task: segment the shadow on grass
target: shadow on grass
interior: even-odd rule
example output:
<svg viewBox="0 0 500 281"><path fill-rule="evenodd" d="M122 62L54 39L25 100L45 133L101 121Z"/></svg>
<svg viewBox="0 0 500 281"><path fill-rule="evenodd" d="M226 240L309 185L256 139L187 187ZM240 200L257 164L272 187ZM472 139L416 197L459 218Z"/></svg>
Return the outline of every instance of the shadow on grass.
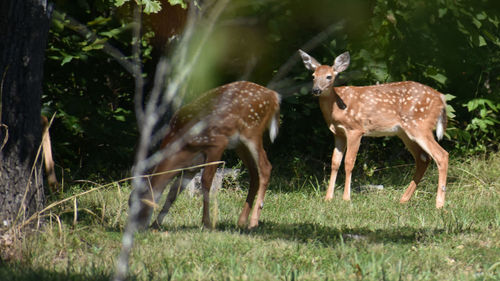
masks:
<svg viewBox="0 0 500 281"><path fill-rule="evenodd" d="M96 267L92 268L92 266L88 269L89 273L85 274L75 273L70 270L63 272L57 272L53 270L42 268L31 268L30 264L14 263L0 263L0 280L5 281L32 281L30 280L37 281L84 281L84 280L99 281L110 280L110 273L104 272Z"/></svg>
<svg viewBox="0 0 500 281"><path fill-rule="evenodd" d="M443 213L442 224L438 225L420 226L390 226L378 228L338 226L340 227L327 226L315 223L304 222L296 223L279 222L266 220L260 221L258 227L251 230L239 228L234 221L228 220L218 221L216 225L215 231L219 231L237 233L242 235L257 236L267 240L279 239L306 243L319 243L326 246L331 246L341 242L391 243L398 244L412 244L418 242L434 241L444 236L447 239L454 236L478 231L474 226L474 221L470 221L452 213L447 214ZM160 231L177 232L186 232L201 230L201 225L197 224L190 224L172 227L162 226Z"/></svg>
<svg viewBox="0 0 500 281"><path fill-rule="evenodd" d="M0 280L5 281L105 281L103 280L110 281L113 272L104 272L102 267L97 266L99 265L88 265L88 267L84 269L87 273L75 273L75 270L71 266L64 272L59 272L53 269L41 268L33 268L28 264L24 264L16 262L4 263L0 262ZM132 281L138 280L137 276L129 275L127 280Z"/></svg>
<svg viewBox="0 0 500 281"><path fill-rule="evenodd" d="M391 227L380 229L371 229L362 227L358 228L350 228L346 227L338 228L334 228L311 223L279 223L262 221L257 228L252 230L240 229L233 223L229 222L220 222L217 226L217 230L224 231L232 231L254 236L259 236L266 240L281 239L306 243L319 243L326 246L331 246L340 243L356 242L409 244L417 242L423 242L428 240L432 240L441 235L452 235L474 231L470 228L450 232L446 228L426 227L419 228L402 226L400 227Z"/></svg>

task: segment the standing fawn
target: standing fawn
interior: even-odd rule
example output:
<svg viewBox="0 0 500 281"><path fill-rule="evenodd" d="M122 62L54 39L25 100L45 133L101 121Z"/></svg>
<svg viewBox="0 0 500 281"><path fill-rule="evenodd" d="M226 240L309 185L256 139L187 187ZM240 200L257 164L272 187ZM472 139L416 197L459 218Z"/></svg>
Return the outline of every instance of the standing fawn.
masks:
<svg viewBox="0 0 500 281"><path fill-rule="evenodd" d="M446 182L448 163L448 154L437 142L432 135L435 127L438 140L442 138L447 122L445 99L444 95L425 85L410 81L360 87L334 87L334 81L336 76L347 68L351 59L348 52L339 55L335 60L333 66L322 65L306 53L299 49L299 51L306 68L314 72L313 87L312 91L314 95L319 95L319 104L324 118L329 128L335 136L335 146L332 157L330 183L324 200L332 200L337 173L345 152L345 171L346 175L343 199L350 200L351 174L356 158L362 136L372 136L376 137L397 135L404 143L416 161L416 170L413 179L400 200L402 204L410 199L428 166L431 157L436 162L439 173L439 178L436 201L436 208L442 208L445 201Z"/></svg>
<svg viewBox="0 0 500 281"><path fill-rule="evenodd" d="M206 93L193 102L181 108L172 118L170 122L170 130L161 144L161 148L168 148L176 150L155 167L148 192L138 195L142 200L138 219L141 228L145 228L148 224L152 213L151 205L143 202L149 200L157 202L166 186L178 173L159 173L220 160L225 148L234 149L249 171L250 177L250 185L247 197L238 221L238 226L245 227L256 195L257 199L250 218L249 228L257 227L266 190L269 180L272 166L269 162L263 146L263 133L268 128L272 142L278 133L280 96L276 92L254 83L241 81L221 86ZM184 172L171 187L164 205L153 226L158 227L174 202L177 196L190 181L196 172L192 169ZM217 166L212 164L204 167L201 180L203 197L203 223L206 228L212 228L209 212L209 192Z"/></svg>

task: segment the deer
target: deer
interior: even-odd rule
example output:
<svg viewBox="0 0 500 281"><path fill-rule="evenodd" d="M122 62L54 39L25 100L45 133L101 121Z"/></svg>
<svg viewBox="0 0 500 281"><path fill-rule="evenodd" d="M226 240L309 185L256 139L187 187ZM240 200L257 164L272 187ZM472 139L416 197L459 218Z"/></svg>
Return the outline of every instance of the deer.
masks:
<svg viewBox="0 0 500 281"><path fill-rule="evenodd" d="M407 203L414 193L426 170L432 158L436 163L439 175L436 202L436 209L444 207L448 164L448 152L442 148L434 138L433 132L435 128L437 139L441 140L446 129L447 121L445 96L431 87L412 81L395 82L368 86L350 86L334 87L334 81L338 74L347 69L350 62L350 54L346 52L336 57L332 66L322 64L302 50L298 51L306 68L313 72L313 81L312 94L319 97L319 105L328 127L334 136L335 144L331 161L331 174L325 200L329 201L333 198L335 183L340 164L344 157L345 181L343 200L350 201L351 193L351 176L362 136L378 137L387 136L398 136L403 142L412 155L416 163L416 170L412 180L401 198L400 203Z"/></svg>
<svg viewBox="0 0 500 281"><path fill-rule="evenodd" d="M141 200L140 210L138 216L138 227L142 229L146 228L152 216L152 207L147 201L157 202L166 187L180 172L166 172L221 160L222 153L227 149L234 149L248 170L250 177L250 184L247 196L241 213L238 220L238 226L242 228L246 227L251 208L252 212L248 226L249 229L257 227L272 167L263 146L263 134L267 129L272 143L278 134L280 95L276 92L254 83L245 81L238 81L218 87L203 94L194 101L182 107L172 117L169 124L169 129L159 148L175 150L154 167L148 192L138 195ZM158 229L173 203L198 170L188 168L171 186L162 209L151 226ZM209 208L209 194L217 165L208 165L203 168L201 181L203 200L203 209L202 222L205 228L209 229L213 228L210 217Z"/></svg>

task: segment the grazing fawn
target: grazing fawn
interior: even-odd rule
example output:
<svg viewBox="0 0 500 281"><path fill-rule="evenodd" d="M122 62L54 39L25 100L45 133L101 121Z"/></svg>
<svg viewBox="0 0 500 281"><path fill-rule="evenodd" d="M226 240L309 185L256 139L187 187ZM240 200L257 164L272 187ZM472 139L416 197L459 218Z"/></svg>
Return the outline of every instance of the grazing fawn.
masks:
<svg viewBox="0 0 500 281"><path fill-rule="evenodd" d="M138 195L141 200L141 208L138 219L141 228L145 228L148 224L152 213L151 206L143 201L148 200L157 202L166 186L178 173L159 173L220 160L225 148L234 149L249 171L250 183L248 194L238 221L238 226L245 227L256 196L256 200L248 227L252 228L257 226L263 204L265 193L269 180L272 167L263 148L263 134L268 129L272 142L278 134L280 96L276 92L259 85L249 82L241 81L221 86L206 93L193 102L181 108L172 118L170 122L170 130L161 144L161 148L176 149L155 167L148 192ZM164 205L153 226L158 227L174 202L177 196L190 181L196 172L192 169L184 172L171 187ZM204 167L201 180L203 199L203 215L202 222L206 228L212 228L209 211L209 192L217 166L212 164Z"/></svg>
<svg viewBox="0 0 500 281"><path fill-rule="evenodd" d="M437 164L439 175L436 202L436 208L442 208L445 201L446 182L448 165L448 154L437 142L432 135L435 127L438 140L442 138L445 130L447 121L445 96L428 86L410 81L359 87L348 86L344 87L334 87L334 81L337 75L348 67L351 59L348 52L339 55L335 60L333 66L323 65L303 51L299 51L306 68L314 72L313 88L312 93L319 96L319 104L324 118L329 128L335 136L335 146L332 157L330 183L324 200L332 200L337 173L345 152L344 162L346 175L343 200L350 200L351 180L351 174L356 158L362 136L399 136L410 151L416 162L416 170L413 179L400 200L401 203L407 202L411 197L427 168L432 157Z"/></svg>

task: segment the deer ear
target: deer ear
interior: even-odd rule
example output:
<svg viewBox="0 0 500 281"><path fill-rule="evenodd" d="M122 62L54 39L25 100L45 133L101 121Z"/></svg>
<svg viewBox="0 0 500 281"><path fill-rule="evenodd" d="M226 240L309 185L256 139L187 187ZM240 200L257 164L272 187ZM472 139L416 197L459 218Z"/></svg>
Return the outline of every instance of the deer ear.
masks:
<svg viewBox="0 0 500 281"><path fill-rule="evenodd" d="M299 53L301 57L306 68L312 71L316 71L314 70L321 65L319 62L318 62L312 57L303 51L299 49Z"/></svg>
<svg viewBox="0 0 500 281"><path fill-rule="evenodd" d="M339 73L345 70L349 65L350 61L350 57L349 52L344 52L344 53L340 55L337 57L336 58L334 62L333 68L336 73Z"/></svg>

